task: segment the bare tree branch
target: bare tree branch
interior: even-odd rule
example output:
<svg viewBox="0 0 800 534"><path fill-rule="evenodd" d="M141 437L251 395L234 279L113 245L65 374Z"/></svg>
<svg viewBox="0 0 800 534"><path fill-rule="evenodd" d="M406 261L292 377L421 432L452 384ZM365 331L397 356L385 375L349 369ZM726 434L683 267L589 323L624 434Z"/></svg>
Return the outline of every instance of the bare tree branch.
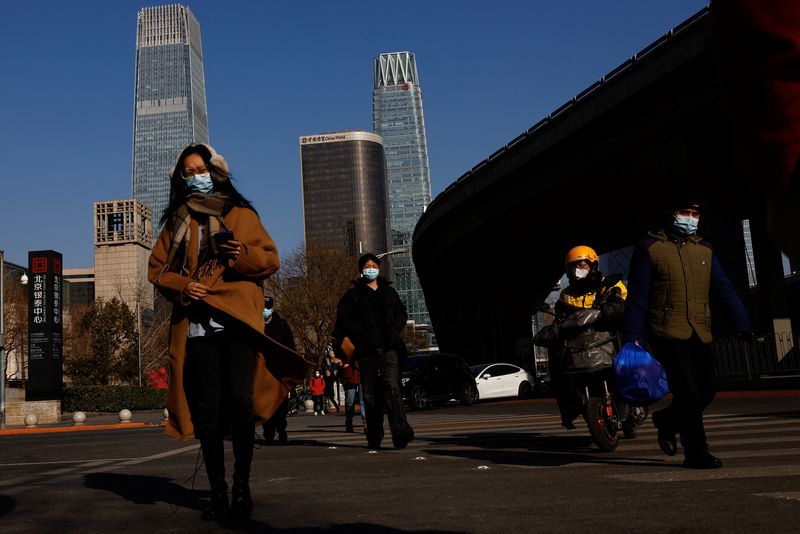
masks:
<svg viewBox="0 0 800 534"><path fill-rule="evenodd" d="M310 361L322 363L336 319L336 310L339 299L351 285L351 280L355 275L355 260L342 252L334 250L306 252L303 247L299 247L282 261L281 269L266 282L264 290L275 298L276 308L289 323L295 336L298 350Z"/></svg>

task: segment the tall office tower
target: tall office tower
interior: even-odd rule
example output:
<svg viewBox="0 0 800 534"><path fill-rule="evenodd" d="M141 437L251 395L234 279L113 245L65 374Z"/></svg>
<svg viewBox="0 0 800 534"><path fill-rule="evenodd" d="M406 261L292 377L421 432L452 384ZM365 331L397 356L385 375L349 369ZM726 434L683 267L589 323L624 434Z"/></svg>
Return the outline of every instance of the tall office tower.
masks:
<svg viewBox="0 0 800 534"><path fill-rule="evenodd" d="M95 247L94 292L96 298L102 298L107 301L115 297L126 303L134 313L138 303L141 313L148 315L154 307L154 297L153 288L147 277L148 261L153 239L152 212L148 206L134 199L94 203L94 241Z"/></svg>
<svg viewBox="0 0 800 534"><path fill-rule="evenodd" d="M200 26L189 9L179 4L144 8L138 13L137 26L132 185L133 197L146 203L153 211L154 219L157 223L168 203L170 186L168 175L179 151L191 143L207 143L209 139Z"/></svg>
<svg viewBox="0 0 800 534"><path fill-rule="evenodd" d="M382 140L378 135L363 131L343 131L300 137L301 166L306 250L310 252L331 249L339 250L354 258L366 252L381 253L387 251L387 223L386 164Z"/></svg>
<svg viewBox="0 0 800 534"><path fill-rule="evenodd" d="M421 90L415 56L409 52L383 53L374 60L373 130L383 138L388 168L390 228L390 248L395 249L407 248L409 252L392 256L396 288L408 310L409 318L417 323L430 323L424 298L411 257L412 235L418 220L431 200L429 169Z"/></svg>

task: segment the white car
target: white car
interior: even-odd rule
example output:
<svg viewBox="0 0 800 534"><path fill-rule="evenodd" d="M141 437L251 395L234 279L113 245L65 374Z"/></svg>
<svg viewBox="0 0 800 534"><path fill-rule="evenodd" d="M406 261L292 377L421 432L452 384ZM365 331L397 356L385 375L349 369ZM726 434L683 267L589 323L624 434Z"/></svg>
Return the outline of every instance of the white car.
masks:
<svg viewBox="0 0 800 534"><path fill-rule="evenodd" d="M511 397L518 397L523 398L527 397L532 393L535 382L535 377L527 371L515 365L506 363L494 363L472 366L471 369L475 378L481 400L494 398Z"/></svg>

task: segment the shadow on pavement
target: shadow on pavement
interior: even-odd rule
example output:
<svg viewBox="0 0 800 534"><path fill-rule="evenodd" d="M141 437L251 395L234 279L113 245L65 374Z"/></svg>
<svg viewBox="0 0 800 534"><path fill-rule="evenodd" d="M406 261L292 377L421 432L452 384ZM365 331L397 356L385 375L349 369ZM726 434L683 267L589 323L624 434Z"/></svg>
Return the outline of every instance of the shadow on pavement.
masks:
<svg viewBox="0 0 800 534"><path fill-rule="evenodd" d="M207 502L199 496L208 496L208 491L186 489L169 478L161 477L107 473L96 473L85 476L85 487L110 491L136 504L151 504L162 503L198 511L197 522L202 523L199 512ZM463 531L419 530L406 530L365 523L353 523L333 525L329 527L314 527L277 529L264 522L253 520L243 521L223 520L216 523L219 528L236 532L266 532L270 533L331 534L341 533L366 534L463 534ZM14 509L14 501L10 497L0 496L0 516Z"/></svg>
<svg viewBox="0 0 800 534"><path fill-rule="evenodd" d="M305 534L467 534L463 531L421 530L405 530L368 523L355 523L339 524L328 527L305 527L281 529L274 528L262 522L252 521L243 522L223 521L218 524L223 528L237 532L248 532L271 533L277 534L282 533Z"/></svg>
<svg viewBox="0 0 800 534"><path fill-rule="evenodd" d="M620 443L619 447L615 453L605 453L593 447L591 438L587 436L542 436L525 433L486 433L455 435L444 438L425 438L436 445L443 447L460 447L456 450L429 449L426 453L437 456L450 456L489 462L497 464L515 465L535 467L553 467L576 463L651 466L663 467L667 464L662 461L654 461L650 459L630 458L607 455L624 453L624 442Z"/></svg>
<svg viewBox="0 0 800 534"><path fill-rule="evenodd" d="M208 491L200 490L190 490L174 482L169 478L152 476L119 474L115 473L93 473L85 476L85 487L110 491L136 504L155 504L161 502L179 507L197 510L201 510L205 503L199 497L208 495Z"/></svg>
<svg viewBox="0 0 800 534"><path fill-rule="evenodd" d="M0 517L11 513L15 508L15 502L13 498L4 495L0 495Z"/></svg>

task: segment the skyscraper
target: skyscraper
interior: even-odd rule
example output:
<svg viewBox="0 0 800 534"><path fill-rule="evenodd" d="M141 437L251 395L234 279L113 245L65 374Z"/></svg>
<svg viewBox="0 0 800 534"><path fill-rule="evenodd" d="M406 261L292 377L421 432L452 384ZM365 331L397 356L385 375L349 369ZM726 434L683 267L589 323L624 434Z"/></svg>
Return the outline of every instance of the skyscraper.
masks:
<svg viewBox="0 0 800 534"><path fill-rule="evenodd" d="M386 164L382 140L377 134L361 131L344 131L300 137L301 167L306 251L336 249L354 258L366 252L381 253L387 250L387 225Z"/></svg>
<svg viewBox="0 0 800 534"><path fill-rule="evenodd" d="M390 245L391 249L407 248L409 252L392 256L395 281L395 286L408 310L409 318L417 323L430 323L423 295L410 254L413 232L418 220L431 200L429 169L421 90L415 56L410 52L383 53L374 60L373 130L383 138L388 170Z"/></svg>
<svg viewBox="0 0 800 534"><path fill-rule="evenodd" d="M187 6L176 5L143 8L138 14L137 26L132 187L133 197L144 202L151 208L156 225L168 203L170 186L168 176L179 150L191 143L207 143L209 139L201 38L199 24Z"/></svg>

